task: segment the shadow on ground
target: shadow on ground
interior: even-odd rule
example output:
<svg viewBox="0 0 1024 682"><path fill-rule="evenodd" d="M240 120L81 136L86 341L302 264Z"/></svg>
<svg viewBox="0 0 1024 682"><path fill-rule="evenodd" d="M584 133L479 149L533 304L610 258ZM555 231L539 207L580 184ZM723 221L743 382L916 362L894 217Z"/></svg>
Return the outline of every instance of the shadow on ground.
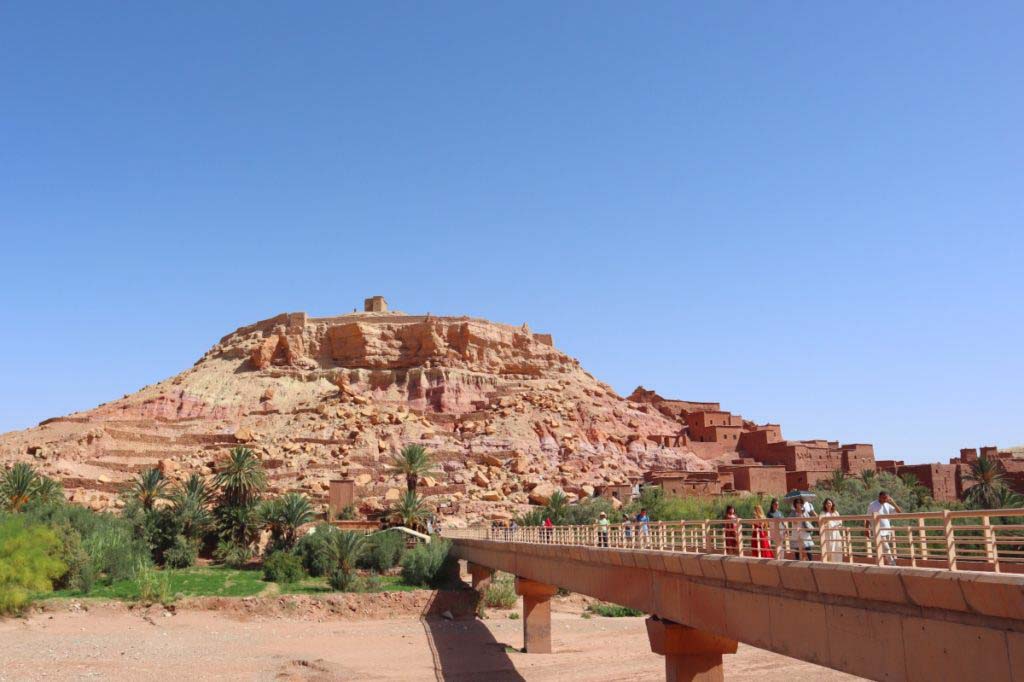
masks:
<svg viewBox="0 0 1024 682"><path fill-rule="evenodd" d="M432 653L436 680L448 682L459 682L484 679L499 682L524 681L523 677L517 672L507 650L508 644L497 641L485 625L475 617L476 605L479 596L473 589L463 588L454 590L438 590L421 615L421 621ZM445 616L446 611L451 618Z"/></svg>

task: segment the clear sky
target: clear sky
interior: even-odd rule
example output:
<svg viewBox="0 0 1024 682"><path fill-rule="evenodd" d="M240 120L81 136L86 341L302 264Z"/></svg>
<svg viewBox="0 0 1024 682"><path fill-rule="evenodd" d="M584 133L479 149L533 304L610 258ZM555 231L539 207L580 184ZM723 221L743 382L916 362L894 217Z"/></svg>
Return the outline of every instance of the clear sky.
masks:
<svg viewBox="0 0 1024 682"><path fill-rule="evenodd" d="M671 397L716 401L748 418L781 422L785 436L875 443L879 458L943 461L964 446L1024 444L1024 3L647 3L629 8L624 3L234 3L22 2L0 5L0 432L98 404L184 370L225 333L286 310L326 316L352 310L368 295L383 294L400 311L481 316L553 333L557 344L624 395L640 383Z"/></svg>

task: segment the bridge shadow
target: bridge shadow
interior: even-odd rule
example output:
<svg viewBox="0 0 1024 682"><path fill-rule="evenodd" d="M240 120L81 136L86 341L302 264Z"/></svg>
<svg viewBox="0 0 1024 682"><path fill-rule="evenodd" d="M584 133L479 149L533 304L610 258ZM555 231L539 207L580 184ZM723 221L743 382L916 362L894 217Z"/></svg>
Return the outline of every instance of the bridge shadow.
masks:
<svg viewBox="0 0 1024 682"><path fill-rule="evenodd" d="M436 591L420 616L433 659L435 677L440 682L467 682L473 680L485 680L499 682L521 682L525 679L517 672L507 650L508 645L497 641L489 630L476 616L477 603L480 597L478 593L463 583L461 587Z"/></svg>

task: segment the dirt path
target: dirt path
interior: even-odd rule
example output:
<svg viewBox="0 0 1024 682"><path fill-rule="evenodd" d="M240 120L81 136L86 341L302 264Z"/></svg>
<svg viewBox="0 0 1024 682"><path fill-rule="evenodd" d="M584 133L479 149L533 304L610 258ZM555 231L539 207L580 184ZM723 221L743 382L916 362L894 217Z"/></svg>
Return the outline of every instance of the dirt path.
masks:
<svg viewBox="0 0 1024 682"><path fill-rule="evenodd" d="M385 620L330 620L320 623L293 617L247 617L212 611L180 611L173 615L153 609L146 612L97 611L41 613L27 619L0 621L0 680L85 680L108 679L155 680L430 680L663 680L663 660L650 652L642 618L581 618L577 612L553 613L553 643L557 654L532 656L506 650L522 646L521 621L509 619L506 612L491 611L487 621L402 617ZM736 655L727 658L727 679L789 682L793 679L841 680L854 678L746 646Z"/></svg>

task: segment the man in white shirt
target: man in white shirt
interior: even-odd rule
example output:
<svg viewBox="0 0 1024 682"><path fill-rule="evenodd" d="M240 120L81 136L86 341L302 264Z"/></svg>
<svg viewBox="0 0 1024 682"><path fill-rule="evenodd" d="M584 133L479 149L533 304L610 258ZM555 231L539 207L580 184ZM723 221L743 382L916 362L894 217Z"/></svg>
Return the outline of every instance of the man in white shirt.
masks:
<svg viewBox="0 0 1024 682"><path fill-rule="evenodd" d="M879 553L884 557L885 564L892 566L896 565L896 557L894 540L894 535L889 518L879 519L878 526ZM877 499L868 504L867 515L884 515L902 513L901 509L886 491L880 491ZM865 522L865 527L870 528L870 522Z"/></svg>

